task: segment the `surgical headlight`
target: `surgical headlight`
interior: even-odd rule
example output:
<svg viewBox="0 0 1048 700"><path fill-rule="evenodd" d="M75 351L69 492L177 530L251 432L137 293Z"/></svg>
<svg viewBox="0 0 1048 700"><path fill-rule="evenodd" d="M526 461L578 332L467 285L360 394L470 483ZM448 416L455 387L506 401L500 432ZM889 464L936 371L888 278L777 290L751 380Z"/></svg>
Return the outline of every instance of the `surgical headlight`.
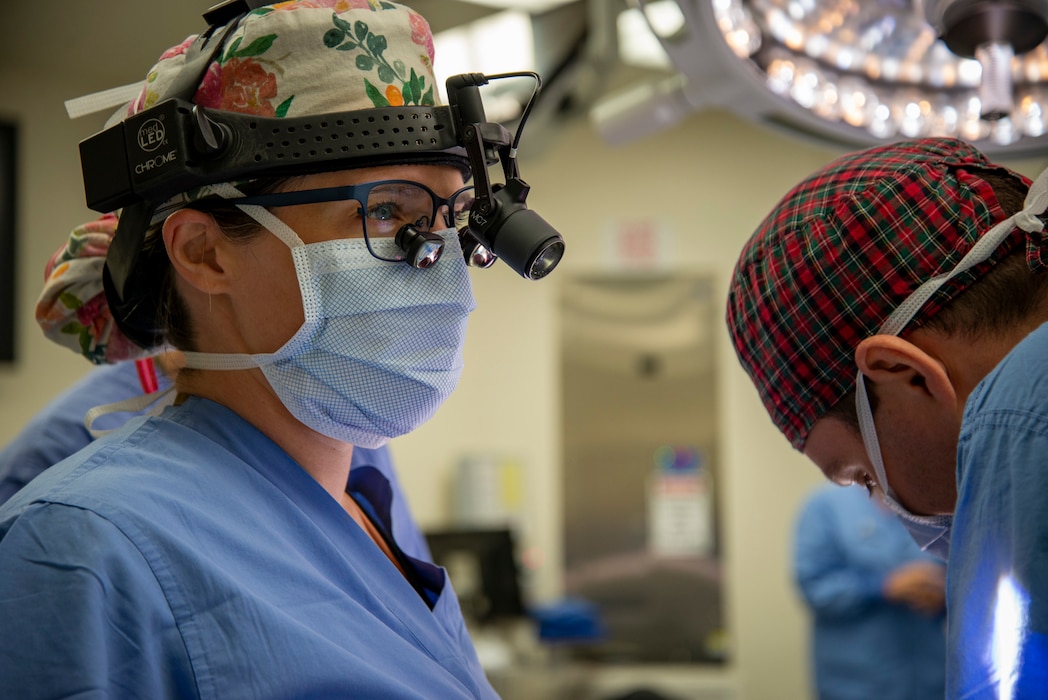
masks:
<svg viewBox="0 0 1048 700"><path fill-rule="evenodd" d="M516 157L517 147L522 129L539 90L539 75L526 72L490 76L474 73L453 76L447 80L449 102L455 114L457 126L461 127L461 138L471 163L501 161L506 184L491 183L486 166L474 170L475 201L470 210L467 228L470 235L490 254L499 258L526 279L542 279L557 266L564 252L564 242L559 233L525 204L531 187L520 178ZM490 80L524 76L532 77L536 82L536 89L522 115L516 136L511 139L507 131L500 125L486 122L478 88ZM473 255L474 259L487 259ZM487 260L485 267L494 261Z"/></svg>
<svg viewBox="0 0 1048 700"><path fill-rule="evenodd" d="M521 275L529 279L540 279L550 273L563 256L564 244L562 237L534 211L527 209L524 201L528 192L528 185L519 179L512 179L504 186L494 188L493 197L484 203L477 202L471 210L469 218L469 230L474 237L483 242L483 246Z"/></svg>
<svg viewBox="0 0 1048 700"><path fill-rule="evenodd" d="M469 74L454 76L447 81L449 105L378 108L294 118L272 118L204 108L190 101L227 35L248 11L270 3L265 0L228 0L205 13L209 26L187 50L185 64L174 86L153 106L81 142L80 153L88 207L103 213L121 209L119 225L107 257L104 276L110 308L124 333L146 348L160 342L155 300L147 300L156 270L146 270L140 259L143 241L159 206L173 197L207 184L267 177L282 177L397 163L427 163L469 166L477 196L460 236L468 263L487 268L499 257L524 278L541 279L560 261L565 245L559 233L525 205L530 187L520 178L516 155L522 129L541 87L538 75L531 72L495 75ZM478 88L492 80L513 77L531 77L536 86L512 137L504 126L486 120ZM423 268L440 256L434 241L414 230L396 236L411 263ZM492 182L487 169L501 162L505 183Z"/></svg>

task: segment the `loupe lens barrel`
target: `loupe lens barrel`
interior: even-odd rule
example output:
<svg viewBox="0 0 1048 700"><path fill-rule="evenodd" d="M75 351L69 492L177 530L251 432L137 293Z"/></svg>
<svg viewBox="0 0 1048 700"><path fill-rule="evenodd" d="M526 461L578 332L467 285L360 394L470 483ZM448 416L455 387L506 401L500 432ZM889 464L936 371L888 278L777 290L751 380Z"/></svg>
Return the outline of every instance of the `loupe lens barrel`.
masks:
<svg viewBox="0 0 1048 700"><path fill-rule="evenodd" d="M491 267L497 260L497 256L470 234L465 228L460 232L459 239L467 265L483 269Z"/></svg>
<svg viewBox="0 0 1048 700"><path fill-rule="evenodd" d="M526 276L530 279L536 280L544 277L554 269L562 258L564 250L564 241L559 239L551 239L543 246L539 248L537 253L527 267L529 272Z"/></svg>
<svg viewBox="0 0 1048 700"><path fill-rule="evenodd" d="M398 231L394 240L406 255L406 259L413 267L423 269L432 266L441 256L444 246L444 241L439 235L429 232L420 231L409 225L404 225Z"/></svg>
<svg viewBox="0 0 1048 700"><path fill-rule="evenodd" d="M501 223L497 231L493 232L494 243L490 247L497 257L507 264L520 275L528 279L541 279L554 269L563 255L564 243L560 234L534 211L521 207L511 212Z"/></svg>

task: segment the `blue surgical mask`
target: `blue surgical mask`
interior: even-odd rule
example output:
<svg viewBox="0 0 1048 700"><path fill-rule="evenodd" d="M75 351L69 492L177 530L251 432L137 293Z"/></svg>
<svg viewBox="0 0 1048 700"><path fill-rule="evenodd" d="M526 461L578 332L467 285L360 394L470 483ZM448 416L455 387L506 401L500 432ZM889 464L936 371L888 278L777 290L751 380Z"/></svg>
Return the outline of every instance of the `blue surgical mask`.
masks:
<svg viewBox="0 0 1048 700"><path fill-rule="evenodd" d="M893 497L885 493L883 500L888 507L896 516L922 550L944 561L948 561L953 515L943 515L925 516L913 514L904 507Z"/></svg>
<svg viewBox="0 0 1048 700"><path fill-rule="evenodd" d="M362 239L340 239L305 245L287 225L262 207L246 205L239 207L291 247L306 316L302 327L277 352L265 354L186 353L186 367L206 369L260 368L285 407L301 422L322 434L355 445L373 449L427 421L456 387L463 365L462 355L467 318L475 306L467 268L454 229L438 232L445 240L445 251L438 262L425 270L375 258ZM396 246L391 239L372 240L372 247Z"/></svg>

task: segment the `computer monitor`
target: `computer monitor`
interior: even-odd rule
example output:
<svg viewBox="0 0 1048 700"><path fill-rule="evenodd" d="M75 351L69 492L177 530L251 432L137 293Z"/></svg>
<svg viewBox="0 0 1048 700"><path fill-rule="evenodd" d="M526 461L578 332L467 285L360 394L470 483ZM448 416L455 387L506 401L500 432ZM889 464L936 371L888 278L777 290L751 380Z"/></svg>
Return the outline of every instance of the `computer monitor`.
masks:
<svg viewBox="0 0 1048 700"><path fill-rule="evenodd" d="M425 533L435 563L447 569L466 619L485 624L523 616L525 611L519 580L520 575L513 534L509 528L476 529L461 529L431 530Z"/></svg>

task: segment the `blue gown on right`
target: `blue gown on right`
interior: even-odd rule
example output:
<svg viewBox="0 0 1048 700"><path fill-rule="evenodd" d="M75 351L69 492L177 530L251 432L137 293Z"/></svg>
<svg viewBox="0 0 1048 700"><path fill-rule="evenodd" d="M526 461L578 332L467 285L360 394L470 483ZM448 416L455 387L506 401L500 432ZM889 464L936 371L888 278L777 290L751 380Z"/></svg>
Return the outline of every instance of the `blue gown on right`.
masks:
<svg viewBox="0 0 1048 700"><path fill-rule="evenodd" d="M947 592L950 613L948 698L999 700L1040 699L1048 697L1048 325L1043 325L1018 344L977 386L966 402L958 450L958 494L951 544Z"/></svg>

